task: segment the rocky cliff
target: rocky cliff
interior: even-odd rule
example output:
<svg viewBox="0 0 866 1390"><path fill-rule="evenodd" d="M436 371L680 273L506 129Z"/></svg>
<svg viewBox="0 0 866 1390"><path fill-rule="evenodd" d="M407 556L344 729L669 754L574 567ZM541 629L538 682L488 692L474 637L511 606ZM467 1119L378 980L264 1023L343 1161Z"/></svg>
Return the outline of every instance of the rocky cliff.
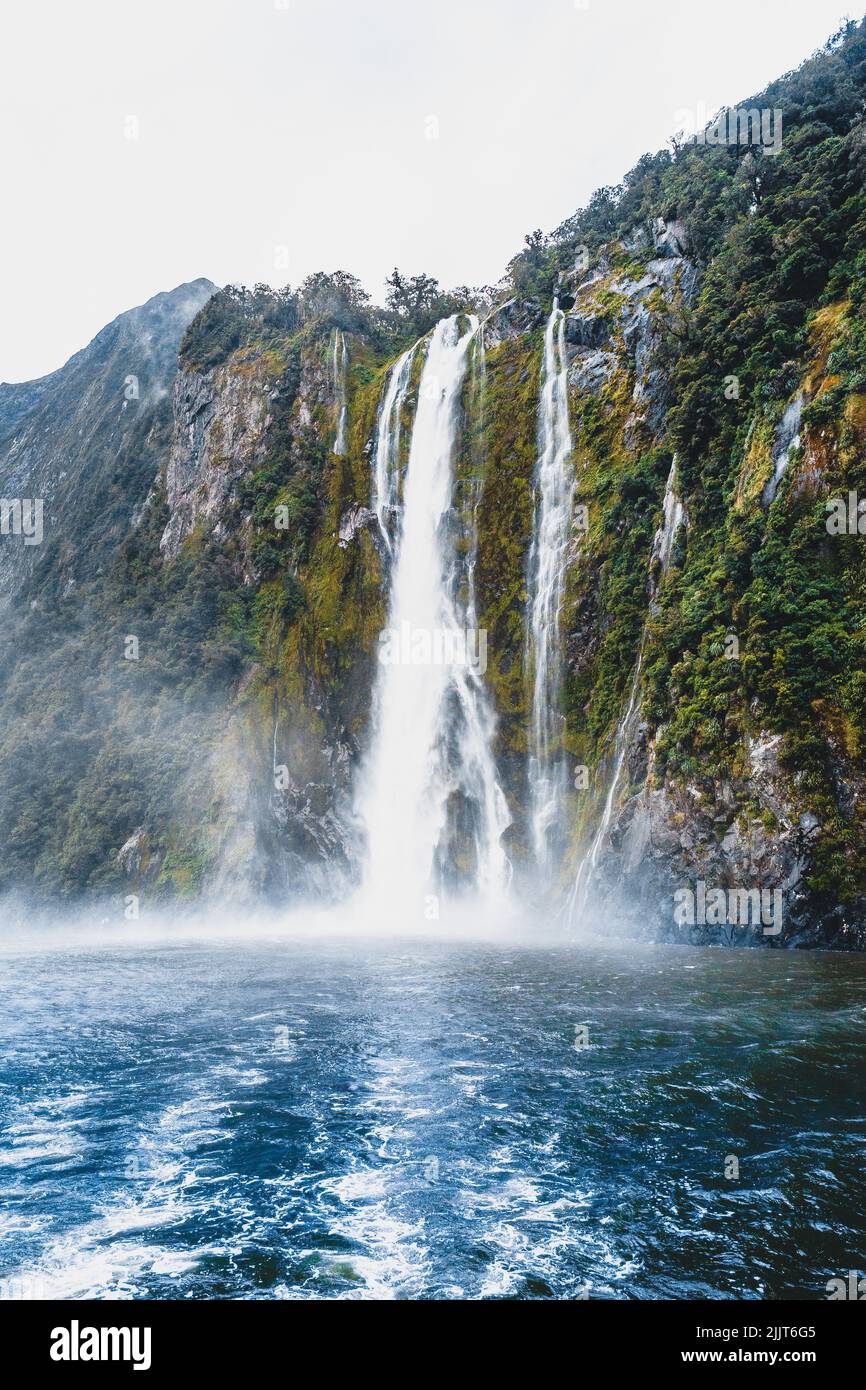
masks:
<svg viewBox="0 0 866 1390"><path fill-rule="evenodd" d="M512 817L505 839L517 882L533 893L527 825L527 576L533 523L543 332L555 295L563 310L576 512L559 627L564 669L559 749L569 774L567 846L543 909L561 911L592 847L592 910L615 927L676 939L866 946L866 653L864 541L857 522L866 444L866 193L866 37L850 24L813 60L742 105L783 112L782 144L687 142L649 157L548 237L533 233L496 291L439 296L421 276L379 312L346 274L312 277L296 292L221 290L199 280L122 317L59 372L36 383L0 388L0 471L4 496L45 498L44 544L3 536L0 563L8 636L0 672L4 727L0 883L43 895L99 894L118 904L201 896L279 901L341 894L357 877L360 850L351 787L368 735L378 636L386 611L389 550L371 509L380 407L392 365L439 313L474 309L483 320L483 354L466 378L453 510L473 531L473 580L489 657L485 677L496 714L495 755ZM783 890L783 930L768 937L675 919L676 893L700 883L727 891ZM404 455L415 408L420 351L401 407ZM841 498L846 524L827 525Z"/></svg>

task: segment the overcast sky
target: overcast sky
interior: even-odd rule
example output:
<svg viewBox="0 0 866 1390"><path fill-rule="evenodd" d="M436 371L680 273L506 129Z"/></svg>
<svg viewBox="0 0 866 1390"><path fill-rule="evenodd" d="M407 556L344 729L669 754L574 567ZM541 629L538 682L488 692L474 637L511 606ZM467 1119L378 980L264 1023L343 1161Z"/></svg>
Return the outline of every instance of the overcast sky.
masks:
<svg viewBox="0 0 866 1390"><path fill-rule="evenodd" d="M119 312L187 279L295 284L314 269L351 269L378 300L392 266L434 274L445 284L495 282L529 229L552 229L602 184L617 182L644 152L664 146L682 111L735 104L804 59L839 26L842 0L507 0L53 0L5 0L0 35L0 168L4 197L0 236L3 276L0 380L23 380L53 370Z"/></svg>

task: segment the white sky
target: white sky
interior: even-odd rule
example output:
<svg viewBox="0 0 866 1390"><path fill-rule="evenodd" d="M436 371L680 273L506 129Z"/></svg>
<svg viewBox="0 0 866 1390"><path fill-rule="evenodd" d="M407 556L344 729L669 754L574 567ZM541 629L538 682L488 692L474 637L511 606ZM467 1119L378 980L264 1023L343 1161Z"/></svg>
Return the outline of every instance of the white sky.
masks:
<svg viewBox="0 0 866 1390"><path fill-rule="evenodd" d="M345 268L360 276L377 301L390 268L434 274L445 284L495 282L532 227L550 230L602 184L616 183L644 152L664 146L682 109L715 109L744 99L806 57L838 27L846 0L587 0L499 0L119 0L4 0L0 34L0 169L4 198L0 245L3 278L0 380L25 380L56 368L119 312L187 279L297 284L311 270ZM128 116L141 123L137 140L124 135Z"/></svg>

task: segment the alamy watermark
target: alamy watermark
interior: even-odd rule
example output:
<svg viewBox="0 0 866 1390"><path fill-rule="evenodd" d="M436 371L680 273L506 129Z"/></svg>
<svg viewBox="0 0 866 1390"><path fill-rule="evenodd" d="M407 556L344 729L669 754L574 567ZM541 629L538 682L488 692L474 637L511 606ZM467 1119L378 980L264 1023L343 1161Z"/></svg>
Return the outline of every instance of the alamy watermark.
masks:
<svg viewBox="0 0 866 1390"><path fill-rule="evenodd" d="M50 1359L57 1362L99 1361L124 1362L131 1363L133 1371L148 1370L151 1365L151 1351L152 1329L148 1327L136 1327L81 1326L79 1320L72 1319L69 1326L56 1326L51 1332Z"/></svg>
<svg viewBox="0 0 866 1390"><path fill-rule="evenodd" d="M839 1277L829 1279L825 1286L829 1301L847 1300L858 1301L866 1300L866 1277L856 1271L848 1271L847 1278Z"/></svg>
<svg viewBox="0 0 866 1390"><path fill-rule="evenodd" d="M399 628L385 628L379 635L379 661L385 665L441 666L470 668L480 676L487 670L487 629L465 628L417 628L404 619Z"/></svg>
<svg viewBox="0 0 866 1390"><path fill-rule="evenodd" d="M837 498L826 501L827 516L825 522L827 532L831 535L866 535L866 498L860 500L855 490L850 490L846 499Z"/></svg>
<svg viewBox="0 0 866 1390"><path fill-rule="evenodd" d="M688 143L712 146L738 146L760 148L765 154L774 156L780 152L782 145L783 112L781 108L727 108L718 113L710 120L704 104L700 102L695 109L681 108L675 114L674 121L675 129L684 135Z"/></svg>
<svg viewBox="0 0 866 1390"><path fill-rule="evenodd" d="M781 934L783 919L783 893L781 889L709 888L703 880L698 880L694 888L682 888L674 891L674 920L677 925L749 926L760 928L764 936L773 936Z"/></svg>
<svg viewBox="0 0 866 1390"><path fill-rule="evenodd" d="M40 498L16 498L10 499L2 498L0 502L0 535L5 536L11 535L22 536L25 545L40 545L43 539L43 516L44 500Z"/></svg>

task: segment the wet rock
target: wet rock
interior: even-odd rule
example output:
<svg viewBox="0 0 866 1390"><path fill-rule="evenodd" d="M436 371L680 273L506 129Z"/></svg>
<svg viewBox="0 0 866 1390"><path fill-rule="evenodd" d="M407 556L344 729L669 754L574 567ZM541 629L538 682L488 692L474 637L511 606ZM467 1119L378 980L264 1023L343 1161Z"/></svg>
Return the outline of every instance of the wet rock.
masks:
<svg viewBox="0 0 866 1390"><path fill-rule="evenodd" d="M147 858L147 840L144 827L140 826L128 839L118 852L117 858L127 877L134 878L140 877Z"/></svg>
<svg viewBox="0 0 866 1390"><path fill-rule="evenodd" d="M611 378L616 369L617 363L616 355L612 352L600 351L591 351L576 354L569 368L568 375L569 385L576 390L593 394L599 393Z"/></svg>
<svg viewBox="0 0 866 1390"><path fill-rule="evenodd" d="M346 549L360 531L368 527L376 521L376 515L370 509L359 504L354 504L341 518L338 533L338 544L341 549Z"/></svg>
<svg viewBox="0 0 866 1390"><path fill-rule="evenodd" d="M727 780L714 795L706 796L698 786L666 782L661 786L646 785L622 803L613 819L599 866L597 899L629 932L655 939L722 945L863 948L866 944L866 898L840 906L809 889L806 872L812 849L822 833L819 819L811 810L793 810L798 791L780 764L782 737L762 731L747 740L748 780L736 789ZM708 887L737 892L781 891L783 908L780 933L764 934L762 928L732 924L723 929L712 923L678 924L674 912L677 890L694 889L699 880ZM647 731L640 725L627 755L630 781L642 761ZM763 814L744 817L742 805L757 802ZM720 803L739 802L740 809L720 817ZM654 752L649 748L648 774L651 782Z"/></svg>
<svg viewBox="0 0 866 1390"><path fill-rule="evenodd" d="M566 315L564 329L566 342L579 347L597 349L609 345L611 339L612 323L607 315L591 309L585 310L574 309Z"/></svg>

